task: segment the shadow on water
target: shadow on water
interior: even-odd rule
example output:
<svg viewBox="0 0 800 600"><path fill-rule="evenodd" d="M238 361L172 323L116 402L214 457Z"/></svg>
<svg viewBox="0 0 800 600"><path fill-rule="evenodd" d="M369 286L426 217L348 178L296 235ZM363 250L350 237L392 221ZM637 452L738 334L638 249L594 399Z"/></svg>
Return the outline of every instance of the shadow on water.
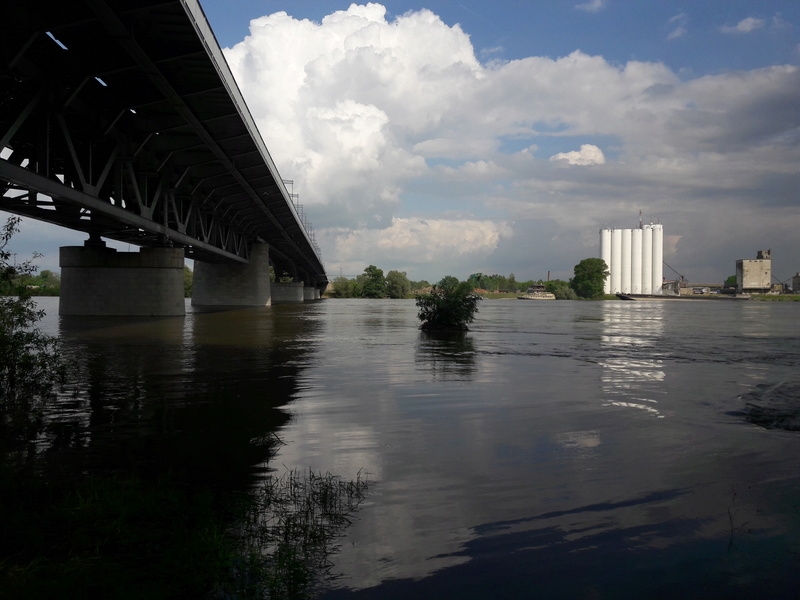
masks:
<svg viewBox="0 0 800 600"><path fill-rule="evenodd" d="M295 341L306 337L317 324L309 320L284 318L272 310L249 309L240 311L197 313L174 319L61 318L60 335L71 371L66 393L50 409L39 444L48 460L72 462L83 469L129 471L141 476L167 474L186 483L208 483L224 487L247 485L255 466L267 460L271 452L273 435L289 418L280 408L296 396L298 376L313 349Z"/></svg>
<svg viewBox="0 0 800 600"><path fill-rule="evenodd" d="M688 494L691 490L668 490L617 502L593 504L569 510L544 513L530 518L488 523L473 528L474 538L466 542L459 552L430 558L463 558L464 562L438 570L423 578L386 580L374 587L358 590L333 590L322 596L323 600L352 599L386 600L406 598L465 599L498 598L564 600L610 598L617 600L634 599L666 599L795 598L800 581L796 542L791 536L731 526L731 532L702 537L696 534L709 524L703 518L674 518L658 521L617 523L614 516L628 510L657 511ZM739 544L731 542L737 535L743 538Z"/></svg>

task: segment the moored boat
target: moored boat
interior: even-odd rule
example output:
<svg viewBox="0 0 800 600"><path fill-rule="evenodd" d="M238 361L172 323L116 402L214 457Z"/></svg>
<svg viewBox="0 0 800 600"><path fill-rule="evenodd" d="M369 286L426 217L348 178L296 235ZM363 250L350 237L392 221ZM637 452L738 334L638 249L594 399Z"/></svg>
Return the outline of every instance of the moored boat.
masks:
<svg viewBox="0 0 800 600"><path fill-rule="evenodd" d="M516 299L527 300L555 300L556 298L553 293L540 291L535 291L537 292L527 293L522 295L518 295Z"/></svg>

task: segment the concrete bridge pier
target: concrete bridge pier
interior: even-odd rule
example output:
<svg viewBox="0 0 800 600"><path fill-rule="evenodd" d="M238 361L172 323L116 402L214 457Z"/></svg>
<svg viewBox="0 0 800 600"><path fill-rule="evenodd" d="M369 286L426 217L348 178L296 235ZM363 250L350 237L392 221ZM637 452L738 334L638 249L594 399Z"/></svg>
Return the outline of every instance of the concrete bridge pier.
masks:
<svg viewBox="0 0 800 600"><path fill-rule="evenodd" d="M272 295L273 303L281 303L304 302L304 286L303 282L273 282L272 286Z"/></svg>
<svg viewBox="0 0 800 600"><path fill-rule="evenodd" d="M66 316L88 315L97 316L176 316L185 314L184 286L183 282L184 252L183 248L143 248L138 252L121 252L106 247L101 240L93 238L84 246L68 246L60 248L61 290L58 314Z"/></svg>
<svg viewBox="0 0 800 600"><path fill-rule="evenodd" d="M192 306L269 306L272 302L269 269L269 245L265 243L256 243L250 249L249 263L245 264L213 263L195 261L192 291Z"/></svg>
<svg viewBox="0 0 800 600"><path fill-rule="evenodd" d="M304 300L315 300L320 298L320 293L319 289L315 287L306 286L303 288Z"/></svg>

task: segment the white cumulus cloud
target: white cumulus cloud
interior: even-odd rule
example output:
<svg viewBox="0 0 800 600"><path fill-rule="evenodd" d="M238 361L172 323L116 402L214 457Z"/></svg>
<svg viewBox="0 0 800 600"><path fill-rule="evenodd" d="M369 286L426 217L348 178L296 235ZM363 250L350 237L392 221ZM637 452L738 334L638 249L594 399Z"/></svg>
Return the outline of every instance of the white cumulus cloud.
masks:
<svg viewBox="0 0 800 600"><path fill-rule="evenodd" d="M464 258L479 259L495 250L502 238L512 237L513 233L508 224L474 219L453 219L435 218L431 219L394 217L387 228L332 229L323 231L338 260L348 272L359 272L364 266L364 256L373 264L396 264L392 268L403 270L418 270L420 266L435 263L439 265L453 264Z"/></svg>
<svg viewBox="0 0 800 600"><path fill-rule="evenodd" d="M572 165L582 165L580 166L605 164L605 157L601 149L594 145L590 144L583 144L578 151L565 152L554 155L550 157L550 161L557 161L562 160L567 162Z"/></svg>
<svg viewBox="0 0 800 600"><path fill-rule="evenodd" d="M469 38L459 25L449 26L430 10L412 11L390 20L383 5L370 3L335 12L318 22L296 19L282 12L252 20L249 37L224 52L283 178L292 179L313 224L329 271L358 272L370 263L386 270L403 267L412 278L439 278L447 271L460 277L482 270L568 277L575 263L596 251L596 227L644 211L659 215L681 240L676 249L692 261L704 253L690 247L711 214L744 215L754 204L788 206L796 200L800 154L800 68L786 64L684 79L661 62L632 61L620 64L576 50L561 57L536 56L481 64ZM689 19L679 13L666 26L674 35ZM746 20L735 26L743 30L759 26ZM558 167L603 165L602 169Z"/></svg>
<svg viewBox="0 0 800 600"><path fill-rule="evenodd" d="M749 17L742 20L734 26L723 26L719 29L724 33L735 34L749 33L762 28L765 26L765 20L752 17Z"/></svg>

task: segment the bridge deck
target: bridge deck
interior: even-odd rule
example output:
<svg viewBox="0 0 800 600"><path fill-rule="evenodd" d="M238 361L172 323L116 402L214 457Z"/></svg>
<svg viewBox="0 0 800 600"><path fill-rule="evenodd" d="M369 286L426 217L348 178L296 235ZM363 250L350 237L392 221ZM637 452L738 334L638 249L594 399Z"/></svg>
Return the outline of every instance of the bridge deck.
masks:
<svg viewBox="0 0 800 600"><path fill-rule="evenodd" d="M318 283L327 280L313 237L305 229L230 72L197 0L27 0L4 3L11 9L0 29L0 149L7 148L0 164L0 208L113 239L144 246L168 243L184 246L189 257L205 260L246 260L249 244L259 239L270 243L277 264L298 269Z"/></svg>

